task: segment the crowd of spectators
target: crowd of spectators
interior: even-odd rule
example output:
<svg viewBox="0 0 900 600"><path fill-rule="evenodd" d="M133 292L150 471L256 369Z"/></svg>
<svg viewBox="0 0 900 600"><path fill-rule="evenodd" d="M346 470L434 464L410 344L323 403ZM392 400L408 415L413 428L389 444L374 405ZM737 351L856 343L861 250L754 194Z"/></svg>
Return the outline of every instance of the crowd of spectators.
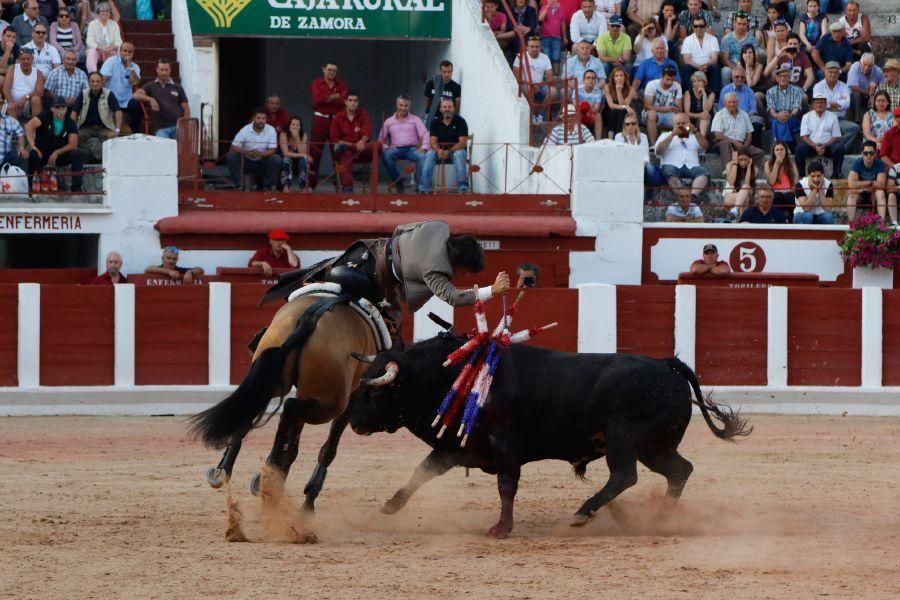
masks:
<svg viewBox="0 0 900 600"><path fill-rule="evenodd" d="M10 21L0 19L0 88L2 95L0 113L0 157L27 172L34 191L57 191L46 182L56 180L57 167L70 166L70 191L81 192L83 164L101 161L101 143L108 139L143 130L144 102L156 135L174 139L177 119L191 115L184 89L172 79L172 65L167 59L160 59L156 67L156 79L141 86L141 69L134 60L135 46L123 38L118 7L113 0L18 0L2 5ZM163 17L161 1L152 0L153 11L139 18Z"/></svg>
<svg viewBox="0 0 900 600"><path fill-rule="evenodd" d="M900 169L893 166L900 157L900 58L877 60L870 42L878 33L858 0L823 6L816 0L797 3L787 0L738 0L737 9L722 15L716 1L686 0L516 0L508 13L499 0L485 0L485 19L523 86L531 85L536 127L544 127L547 143L582 143L608 138L644 148L646 197L657 187L667 188L674 203L665 218L685 221L709 200L708 187L712 179L724 180L723 196L732 221L757 220L780 222L780 212L791 222L829 222L832 195L809 194L811 168L831 170L826 190L845 189L849 219L863 206L896 224L896 200ZM718 153L723 172L711 173L705 154ZM862 153L845 174L844 157ZM520 33L527 41L528 53L517 53ZM764 207L770 195L775 208ZM832 8L841 14L825 14Z"/></svg>
<svg viewBox="0 0 900 600"><path fill-rule="evenodd" d="M425 111L422 117L411 112L412 99L405 92L396 96L395 112L386 118L375 136L369 113L361 106L363 98L338 77L338 63L329 61L322 64L322 76L310 83L310 97L313 114L310 133L306 134L300 117L282 109L280 97L273 94L266 98L265 105L255 110L251 122L238 131L231 144L226 160L234 189L246 190L245 178L253 177L248 189L289 192L314 190L319 183L321 160L324 152L330 148L333 168L331 176L337 189L345 193L354 192L354 164L372 163L377 155L388 181L389 189L405 194L409 182L408 173L412 173L412 190L423 194L448 187L443 181L436 187L435 174L438 164L451 165L457 193L469 193L468 147L469 135L468 124L459 113L462 88L453 78L453 64L445 60L439 64L439 74L427 82L423 92ZM540 45L528 42L529 52L540 53ZM548 79L553 76L548 61L546 70Z"/></svg>

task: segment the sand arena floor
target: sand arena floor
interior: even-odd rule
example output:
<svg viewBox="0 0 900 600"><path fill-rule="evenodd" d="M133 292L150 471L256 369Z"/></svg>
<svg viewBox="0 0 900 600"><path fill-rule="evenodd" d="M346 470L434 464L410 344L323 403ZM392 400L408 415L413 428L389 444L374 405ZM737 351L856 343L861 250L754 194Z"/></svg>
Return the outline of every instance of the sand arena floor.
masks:
<svg viewBox="0 0 900 600"><path fill-rule="evenodd" d="M525 466L517 500L515 529L509 540L489 540L482 535L495 521L500 507L493 476L457 469L425 486L398 516L382 516L377 509L407 478L427 449L406 432L362 438L347 431L312 524L320 543L226 543L226 491L210 489L201 476L220 456L187 439L181 418L0 418L0 598L484 598L900 598L900 419L754 416L755 434L737 445L718 441L696 417L680 449L696 467L678 509L661 523L650 519L665 487L664 479L641 468L639 484L615 502L621 524L605 509L583 529L568 528L569 516L608 476L604 462L594 463L588 471L591 482L578 482L565 463L547 462ZM244 516L243 530L253 539L285 540L293 514L271 516L247 490L247 481L267 454L275 422L250 436L237 463L232 493ZM286 490L298 499L327 428L317 426L305 430L299 459Z"/></svg>

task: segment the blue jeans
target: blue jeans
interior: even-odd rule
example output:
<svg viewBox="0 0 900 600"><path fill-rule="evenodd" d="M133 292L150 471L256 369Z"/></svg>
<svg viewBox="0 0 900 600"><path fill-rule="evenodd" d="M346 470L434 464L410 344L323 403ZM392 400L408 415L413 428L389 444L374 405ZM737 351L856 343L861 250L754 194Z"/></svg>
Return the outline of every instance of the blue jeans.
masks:
<svg viewBox="0 0 900 600"><path fill-rule="evenodd" d="M541 38L541 51L548 56L552 64L556 65L560 63L561 51L561 38L545 36Z"/></svg>
<svg viewBox="0 0 900 600"><path fill-rule="evenodd" d="M414 163L416 167L416 179L417 181L422 171L421 164L423 157L416 146L404 146L400 147L391 147L383 150L381 157L382 163L387 172L391 183L403 184L402 177L396 165L396 160L407 160Z"/></svg>
<svg viewBox="0 0 900 600"><path fill-rule="evenodd" d="M799 224L834 225L834 217L832 212L828 211L815 215L809 212L797 213L794 215L793 224Z"/></svg>
<svg viewBox="0 0 900 600"><path fill-rule="evenodd" d="M157 129L154 136L161 137L171 139L176 139L176 126L171 126Z"/></svg>
<svg viewBox="0 0 900 600"><path fill-rule="evenodd" d="M433 149L427 153L422 161L421 173L419 178L418 187L419 191L424 192L432 192L433 184L434 170L438 159L437 154ZM457 185L460 190L464 190L468 188L467 172L467 153L465 149L461 149L451 153L446 161L452 161L456 176Z"/></svg>

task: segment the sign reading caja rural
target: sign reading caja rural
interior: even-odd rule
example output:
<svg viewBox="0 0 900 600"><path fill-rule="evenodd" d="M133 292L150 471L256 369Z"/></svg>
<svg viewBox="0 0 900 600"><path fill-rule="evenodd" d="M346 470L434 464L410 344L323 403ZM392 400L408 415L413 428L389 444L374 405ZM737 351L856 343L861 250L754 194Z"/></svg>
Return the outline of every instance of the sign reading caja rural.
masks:
<svg viewBox="0 0 900 600"><path fill-rule="evenodd" d="M451 30L451 0L189 0L188 5L192 32L199 35L269 36L341 37L397 39L418 38L449 39Z"/></svg>

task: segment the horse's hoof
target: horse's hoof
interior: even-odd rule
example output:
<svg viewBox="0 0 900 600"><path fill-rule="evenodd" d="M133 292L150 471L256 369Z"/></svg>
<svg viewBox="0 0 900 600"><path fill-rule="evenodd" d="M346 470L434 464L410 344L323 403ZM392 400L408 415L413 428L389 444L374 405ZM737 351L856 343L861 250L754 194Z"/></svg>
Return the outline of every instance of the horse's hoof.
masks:
<svg viewBox="0 0 900 600"><path fill-rule="evenodd" d="M250 491L253 496L259 496L260 492L261 480L261 473L257 473L252 476L250 481L249 486Z"/></svg>
<svg viewBox="0 0 900 600"><path fill-rule="evenodd" d="M508 537L512 529L512 527L508 525L500 523L496 523L486 534L486 536L496 539L504 539Z"/></svg>
<svg viewBox="0 0 900 600"><path fill-rule="evenodd" d="M228 480L228 476L224 469L216 467L210 467L205 474L205 479L210 486L215 489L221 488Z"/></svg>
<svg viewBox="0 0 900 600"><path fill-rule="evenodd" d="M588 515L581 513L576 513L570 523L570 527L579 527L583 526L591 520L593 519L593 515Z"/></svg>

